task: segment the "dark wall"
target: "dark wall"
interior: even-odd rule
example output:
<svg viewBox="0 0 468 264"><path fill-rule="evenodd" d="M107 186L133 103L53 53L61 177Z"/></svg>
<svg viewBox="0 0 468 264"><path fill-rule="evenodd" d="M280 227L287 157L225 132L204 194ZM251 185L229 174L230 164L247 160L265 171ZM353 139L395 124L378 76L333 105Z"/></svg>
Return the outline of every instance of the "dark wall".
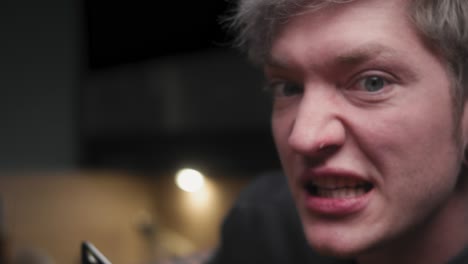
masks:
<svg viewBox="0 0 468 264"><path fill-rule="evenodd" d="M241 56L233 51L221 50L212 50L176 56L155 59L151 62L99 71L91 76L83 92L82 102L82 133L85 144L83 162L85 166L121 166L159 168L168 168L188 163L203 164L229 170L263 170L277 167L276 154L271 137L269 120L270 104L269 96L262 91L262 79L261 72L253 67Z"/></svg>
<svg viewBox="0 0 468 264"><path fill-rule="evenodd" d="M192 1L147 1L139 0L122 3L103 1L85 0L85 17L87 32L86 42L89 74L81 98L80 136L83 147L80 165L87 167L115 167L161 169L177 167L187 164L202 165L228 170L264 170L278 167L276 152L271 139L269 121L269 98L262 91L262 73L247 62L245 57L230 47L232 38L219 22L231 7L228 1L208 0L202 2Z"/></svg>
<svg viewBox="0 0 468 264"><path fill-rule="evenodd" d="M79 5L73 0L8 0L0 2L0 30L1 34L0 49L0 95L0 165L1 169L12 168L72 168L76 166L77 145L75 133L75 94L78 84L80 69L80 42Z"/></svg>
<svg viewBox="0 0 468 264"><path fill-rule="evenodd" d="M2 126L0 130L0 167L4 169L30 169L41 168L56 169L84 167L107 167L156 168L188 162L219 164L224 168L262 168L276 167L276 153L272 144L269 128L269 107L267 98L261 91L261 72L251 67L243 56L228 47L229 38L219 23L220 16L229 8L226 1L211 0L203 3L165 1L132 1L121 4L109 1L49 0L40 1L26 0L7 0L0 3L0 30L2 37L0 44L0 91L0 114Z"/></svg>

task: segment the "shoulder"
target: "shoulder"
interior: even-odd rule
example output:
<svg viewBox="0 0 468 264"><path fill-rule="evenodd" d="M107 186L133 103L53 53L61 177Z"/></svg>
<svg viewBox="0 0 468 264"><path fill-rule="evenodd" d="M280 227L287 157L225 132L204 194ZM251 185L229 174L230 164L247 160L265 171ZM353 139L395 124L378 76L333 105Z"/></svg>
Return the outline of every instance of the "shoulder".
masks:
<svg viewBox="0 0 468 264"><path fill-rule="evenodd" d="M280 206L285 204L289 204L293 205L293 203L286 178L281 171L272 171L270 172L266 172L259 175L241 192L235 206L242 207L276 206Z"/></svg>
<svg viewBox="0 0 468 264"><path fill-rule="evenodd" d="M209 264L221 264L241 263L245 264L262 263L278 264L289 263L332 263L315 254L306 242L301 225L285 176L279 171L263 173L257 177L242 191L233 207L225 218L222 226L220 246Z"/></svg>

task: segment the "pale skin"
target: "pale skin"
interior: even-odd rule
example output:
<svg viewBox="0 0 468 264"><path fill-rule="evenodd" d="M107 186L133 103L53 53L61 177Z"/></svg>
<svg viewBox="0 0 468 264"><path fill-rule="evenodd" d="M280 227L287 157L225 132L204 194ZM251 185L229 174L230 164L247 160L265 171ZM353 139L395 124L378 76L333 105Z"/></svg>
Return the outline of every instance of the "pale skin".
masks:
<svg viewBox="0 0 468 264"><path fill-rule="evenodd" d="M281 29L273 40L270 56L264 68L274 96L272 119L272 130L283 167L295 200L308 242L314 249L323 254L356 259L360 263L443 263L459 253L468 243L468 186L465 175L460 174L464 150L468 141L468 107L464 107L458 120L454 118L451 78L441 57L426 47L407 17L406 0L359 0L354 2L334 6L292 17ZM319 191L306 189L304 179L313 179Z"/></svg>

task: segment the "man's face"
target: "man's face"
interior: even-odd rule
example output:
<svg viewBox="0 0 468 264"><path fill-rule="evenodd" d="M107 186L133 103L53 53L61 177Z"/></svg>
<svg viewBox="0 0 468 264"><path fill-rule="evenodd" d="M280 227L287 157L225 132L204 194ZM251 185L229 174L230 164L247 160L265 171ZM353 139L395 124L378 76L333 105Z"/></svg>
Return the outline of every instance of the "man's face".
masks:
<svg viewBox="0 0 468 264"><path fill-rule="evenodd" d="M418 37L407 18L406 1L361 0L327 8L293 17L281 29L272 44L271 57L265 65L265 71L274 95L272 126L275 140L309 243L320 252L346 256L360 254L377 246L386 245L411 237L422 223L437 217L454 194L460 163L460 148L457 144L449 77L440 59L427 48Z"/></svg>

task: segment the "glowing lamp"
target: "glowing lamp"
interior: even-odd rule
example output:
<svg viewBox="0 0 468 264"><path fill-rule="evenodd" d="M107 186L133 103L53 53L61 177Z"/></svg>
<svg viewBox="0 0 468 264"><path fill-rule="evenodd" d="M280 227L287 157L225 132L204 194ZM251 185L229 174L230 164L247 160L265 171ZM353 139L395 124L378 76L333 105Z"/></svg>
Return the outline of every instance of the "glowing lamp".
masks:
<svg viewBox="0 0 468 264"><path fill-rule="evenodd" d="M179 188L187 192L196 192L202 189L204 185L205 182L204 177L199 171L193 169L187 168L178 171L176 175L176 183Z"/></svg>

